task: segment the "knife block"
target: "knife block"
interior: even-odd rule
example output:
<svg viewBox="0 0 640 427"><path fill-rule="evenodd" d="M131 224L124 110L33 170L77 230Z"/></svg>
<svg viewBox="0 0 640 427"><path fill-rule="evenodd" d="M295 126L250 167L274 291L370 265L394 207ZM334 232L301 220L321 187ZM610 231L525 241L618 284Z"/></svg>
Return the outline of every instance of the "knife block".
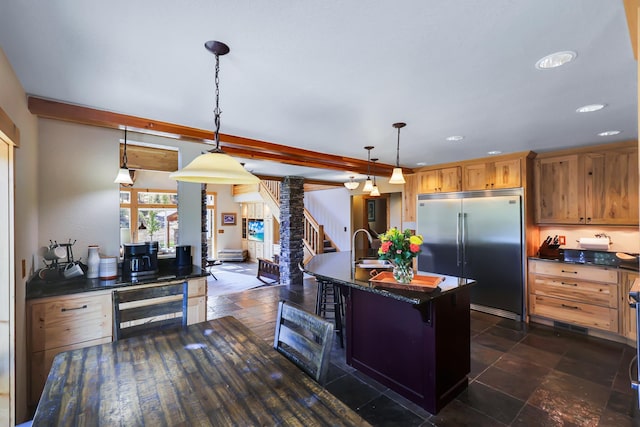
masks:
<svg viewBox="0 0 640 427"><path fill-rule="evenodd" d="M560 252L559 245L555 245L544 242L539 249L539 255L541 258L556 259L560 259Z"/></svg>

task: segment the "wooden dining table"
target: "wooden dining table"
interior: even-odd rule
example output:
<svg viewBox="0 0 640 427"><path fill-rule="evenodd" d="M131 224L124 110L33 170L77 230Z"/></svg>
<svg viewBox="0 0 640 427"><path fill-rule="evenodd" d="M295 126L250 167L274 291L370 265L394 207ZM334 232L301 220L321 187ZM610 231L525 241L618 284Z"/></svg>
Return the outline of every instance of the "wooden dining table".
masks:
<svg viewBox="0 0 640 427"><path fill-rule="evenodd" d="M178 331L157 333L64 352L55 357L33 420L33 426L222 426L365 426L370 425L353 411L236 319L230 316L192 325Z"/></svg>

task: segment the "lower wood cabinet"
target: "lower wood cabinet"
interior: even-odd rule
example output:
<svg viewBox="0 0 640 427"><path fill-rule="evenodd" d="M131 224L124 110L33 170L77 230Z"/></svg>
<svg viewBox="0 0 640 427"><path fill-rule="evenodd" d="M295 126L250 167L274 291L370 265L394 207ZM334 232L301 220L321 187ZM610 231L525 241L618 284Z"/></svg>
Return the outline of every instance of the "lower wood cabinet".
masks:
<svg viewBox="0 0 640 427"><path fill-rule="evenodd" d="M620 333L629 340L635 342L637 338L636 332L637 330L637 322L636 309L629 306L629 292L635 280L637 280L640 276L637 272L627 271L620 271L620 307L619 314L620 312Z"/></svg>
<svg viewBox="0 0 640 427"><path fill-rule="evenodd" d="M531 316L538 316L588 328L594 328L619 334L618 291L618 270L612 268L569 264L552 261L529 260L529 312Z"/></svg>
<svg viewBox="0 0 640 427"><path fill-rule="evenodd" d="M38 402L54 357L61 352L94 345L108 343L113 340L113 321L112 290L103 290L29 300L27 307L28 350L30 358L29 371L30 384L29 395L29 404L35 406ZM205 276L188 280L188 324L206 321L206 301L207 283ZM146 284L137 286L128 286L127 289L152 286L157 284ZM162 282L167 284L172 282Z"/></svg>

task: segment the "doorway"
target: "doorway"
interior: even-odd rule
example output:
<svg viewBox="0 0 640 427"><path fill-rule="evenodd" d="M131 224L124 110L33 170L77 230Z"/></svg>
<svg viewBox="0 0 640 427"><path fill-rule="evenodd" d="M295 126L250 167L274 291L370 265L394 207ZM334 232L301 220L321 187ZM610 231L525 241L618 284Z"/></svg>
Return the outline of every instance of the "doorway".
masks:
<svg viewBox="0 0 640 427"><path fill-rule="evenodd" d="M13 250L15 246L14 229L14 151L15 145L18 141L14 141L8 136L17 129L1 108L0 111L0 162L0 217L0 279L0 348L4 349L0 353L0 425L13 425L15 421L15 321L15 255Z"/></svg>

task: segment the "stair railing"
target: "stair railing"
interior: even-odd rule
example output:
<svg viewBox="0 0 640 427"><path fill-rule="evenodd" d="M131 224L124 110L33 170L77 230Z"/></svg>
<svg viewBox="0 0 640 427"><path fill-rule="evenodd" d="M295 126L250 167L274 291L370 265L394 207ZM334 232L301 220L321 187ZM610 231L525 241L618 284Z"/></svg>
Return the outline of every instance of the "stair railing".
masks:
<svg viewBox="0 0 640 427"><path fill-rule="evenodd" d="M304 207L304 219L303 244L312 256L323 253L325 236L324 227L316 221L308 210ZM276 218L279 218L279 206L280 182L271 180L261 180L260 185L260 193L267 202L269 199L277 205L277 214ZM275 216L276 212L269 202L268 203ZM269 196L266 198L264 192Z"/></svg>

